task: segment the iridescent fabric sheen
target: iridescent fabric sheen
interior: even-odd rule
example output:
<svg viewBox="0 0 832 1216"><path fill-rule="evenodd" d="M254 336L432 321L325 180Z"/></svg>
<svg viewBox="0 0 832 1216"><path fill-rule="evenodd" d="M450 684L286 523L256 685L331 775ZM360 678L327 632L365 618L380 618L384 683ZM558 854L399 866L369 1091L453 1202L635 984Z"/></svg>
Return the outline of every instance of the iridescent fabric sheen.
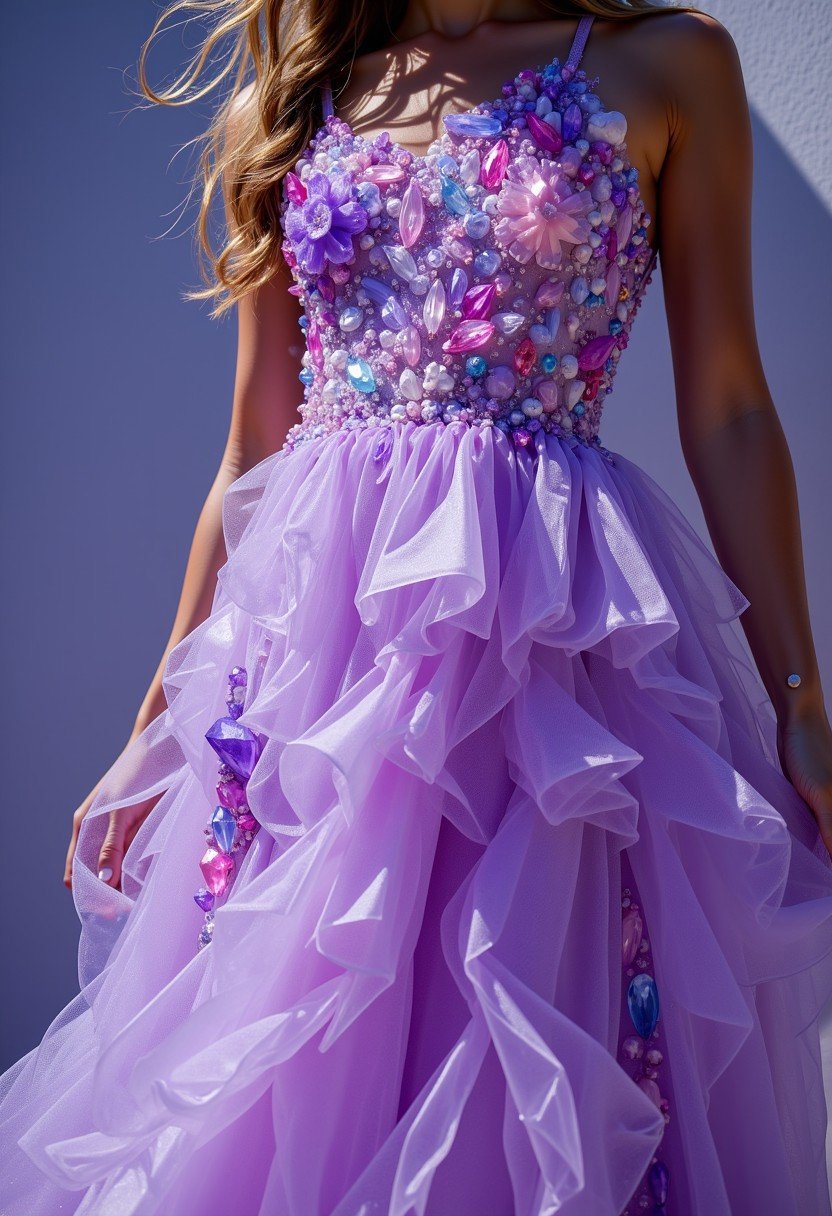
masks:
<svg viewBox="0 0 832 1216"><path fill-rule="evenodd" d="M598 443L599 417L651 266L647 220L623 145L626 123L576 70L587 23L566 66L519 74L498 102L449 118L436 150L415 159L384 138L367 143L331 117L285 187L286 244L306 311L306 403L285 447L234 482L223 504L227 553L209 618L173 650L164 673L168 707L107 774L81 832L73 886L82 923L81 994L3 1082L3 1213L12 1216L548 1216L805 1216L830 1212L824 1163L825 1114L816 1019L832 991L832 869L810 814L778 767L773 717L735 623L747 602L663 492L632 463ZM122 894L95 877L108 811L154 793L161 798L127 851Z"/></svg>

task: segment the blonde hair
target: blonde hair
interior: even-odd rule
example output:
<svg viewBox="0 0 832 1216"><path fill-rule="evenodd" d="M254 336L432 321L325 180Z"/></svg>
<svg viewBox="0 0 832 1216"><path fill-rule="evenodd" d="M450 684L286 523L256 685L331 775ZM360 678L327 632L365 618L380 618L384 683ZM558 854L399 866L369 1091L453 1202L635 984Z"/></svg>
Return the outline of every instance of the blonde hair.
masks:
<svg viewBox="0 0 832 1216"><path fill-rule="evenodd" d="M297 162L322 122L321 91L326 81L344 82L356 57L389 44L406 11L408 0L173 0L157 19L139 58L139 83L145 98L156 103L177 107L218 95L222 98L201 141L199 172L202 187L197 227L201 271L205 287L189 292L190 298L211 300L217 317L250 292L267 283L277 268L282 237L279 221L279 185L285 173ZM149 83L147 64L152 45L169 29L194 20L204 21L205 29L198 50L171 83L157 89ZM578 0L550 5L555 16L593 15L622 21L665 8L652 0ZM222 198L228 220L217 244L210 233L214 206Z"/></svg>

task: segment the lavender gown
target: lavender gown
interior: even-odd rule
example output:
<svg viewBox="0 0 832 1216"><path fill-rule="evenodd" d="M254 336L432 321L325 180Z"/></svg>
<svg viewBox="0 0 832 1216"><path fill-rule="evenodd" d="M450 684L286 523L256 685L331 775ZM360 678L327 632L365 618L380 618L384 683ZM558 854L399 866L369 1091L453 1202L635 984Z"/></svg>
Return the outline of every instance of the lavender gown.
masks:
<svg viewBox="0 0 832 1216"><path fill-rule="evenodd" d="M164 676L168 707L109 773L82 831L73 884L83 932L80 995L3 1082L3 1203L5 1216L256 1216L620 1216L818 1216L829 1211L823 1156L825 1114L816 1024L832 980L832 871L810 814L778 768L770 706L737 638L744 600L666 496L637 468L599 443L600 412L654 262L636 172L627 162L625 116L607 111L578 66L591 19L582 20L567 63L520 73L497 101L452 115L427 155L414 157L384 136L367 142L331 113L283 190L285 249L306 314L305 404L284 448L239 479L224 499L227 551L210 617L173 651ZM95 878L107 811L159 791L162 796L126 854L123 895Z"/></svg>

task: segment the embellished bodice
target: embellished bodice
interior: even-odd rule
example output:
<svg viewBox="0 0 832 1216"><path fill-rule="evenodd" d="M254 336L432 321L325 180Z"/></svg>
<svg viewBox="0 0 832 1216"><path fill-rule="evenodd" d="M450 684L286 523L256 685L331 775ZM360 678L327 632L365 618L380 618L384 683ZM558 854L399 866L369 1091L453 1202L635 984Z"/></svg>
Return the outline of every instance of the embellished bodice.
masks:
<svg viewBox="0 0 832 1216"><path fill-rule="evenodd" d="M288 434L287 447L344 428L457 422L498 427L524 447L539 429L597 444L601 412L655 259L646 235L650 223L638 187L638 171L627 161L625 116L606 109L578 62L591 20L583 19L567 62L520 72L495 101L444 117L444 130L424 155L414 155L383 134L366 141L332 112L284 184L281 208L284 249L304 311L301 321L306 341L301 378L305 388L300 421Z"/></svg>

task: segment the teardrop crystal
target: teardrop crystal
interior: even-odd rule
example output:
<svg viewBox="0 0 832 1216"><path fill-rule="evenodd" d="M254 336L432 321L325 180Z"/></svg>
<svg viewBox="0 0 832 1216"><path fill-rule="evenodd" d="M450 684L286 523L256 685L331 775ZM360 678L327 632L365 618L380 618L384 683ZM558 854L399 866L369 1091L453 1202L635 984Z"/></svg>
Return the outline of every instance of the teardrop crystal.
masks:
<svg viewBox="0 0 832 1216"><path fill-rule="evenodd" d="M627 1006L634 1028L643 1039L649 1038L656 1026L659 1015L659 998L657 986L653 977L645 973L641 973L634 976L630 982L627 992Z"/></svg>

